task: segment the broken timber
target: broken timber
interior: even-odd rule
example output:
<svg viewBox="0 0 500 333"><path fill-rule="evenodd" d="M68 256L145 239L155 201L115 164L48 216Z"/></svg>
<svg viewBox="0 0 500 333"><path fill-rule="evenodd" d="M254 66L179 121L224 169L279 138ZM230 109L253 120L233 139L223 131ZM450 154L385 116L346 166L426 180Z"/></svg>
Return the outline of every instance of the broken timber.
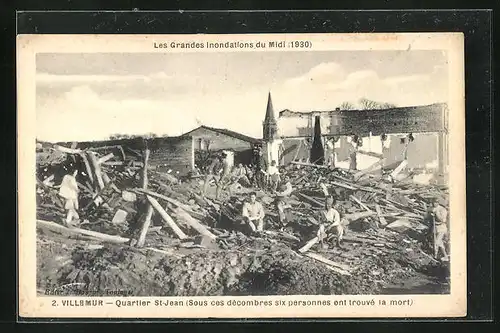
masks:
<svg viewBox="0 0 500 333"><path fill-rule="evenodd" d="M218 237L212 233L203 225L198 221L191 216L184 210L180 207L177 207L174 211L178 216L199 233L204 236L214 240Z"/></svg>
<svg viewBox="0 0 500 333"><path fill-rule="evenodd" d="M177 225L174 221L168 214L161 206L156 199L155 199L148 195L149 196L146 196L151 205L160 215L164 220L170 227L178 237L180 240L187 238L187 236Z"/></svg>
<svg viewBox="0 0 500 333"><path fill-rule="evenodd" d="M106 234L88 230L77 228L69 228L51 221L37 220L37 224L48 228L54 230L62 231L89 236L105 242L108 242L118 244L123 244L129 242L129 239L118 236Z"/></svg>
<svg viewBox="0 0 500 333"><path fill-rule="evenodd" d="M105 185L102 177L102 173L101 168L98 162L97 156L93 152L89 152L88 155L90 158L91 163L94 168L94 172L96 176L98 184L101 190L104 189Z"/></svg>
<svg viewBox="0 0 500 333"><path fill-rule="evenodd" d="M354 195L350 195L350 198L358 204L364 209L369 212L371 212L371 209L369 208L357 198Z"/></svg>
<svg viewBox="0 0 500 333"><path fill-rule="evenodd" d="M387 225L387 222L385 218L382 214L382 212L380 207L377 203L375 206L375 207L379 220L380 224L383 226Z"/></svg>
<svg viewBox="0 0 500 333"><path fill-rule="evenodd" d="M326 264L332 266L341 270L344 271L344 275L350 275L349 271L350 267L346 265L338 263L335 262L324 257L317 253L311 252L309 252L305 254L305 255L313 259L317 260Z"/></svg>
<svg viewBox="0 0 500 333"><path fill-rule="evenodd" d="M155 192L143 189L137 189L139 188L132 190L136 192L137 192L161 199L171 203L178 207L180 207L186 211L190 214L194 216L197 215L197 218L200 214L201 213L194 212L189 205L184 204L176 200L171 198L164 195L159 194Z"/></svg>
<svg viewBox="0 0 500 333"><path fill-rule="evenodd" d="M143 169L142 180L142 187L143 189L147 189L148 181L148 176L147 172L148 168L148 162L150 153L150 149L146 149L144 155L144 159L143 163L144 163Z"/></svg>
<svg viewBox="0 0 500 333"><path fill-rule="evenodd" d="M153 208L150 203L147 208L147 211L145 219L136 245L138 247L143 247L145 242L146 235L148 231L148 229L151 223L151 219L153 214Z"/></svg>
<svg viewBox="0 0 500 333"><path fill-rule="evenodd" d="M364 175L375 171L381 169L384 163L385 163L385 159L381 159L373 164L367 168L360 171L354 174L354 178L357 179L358 179Z"/></svg>

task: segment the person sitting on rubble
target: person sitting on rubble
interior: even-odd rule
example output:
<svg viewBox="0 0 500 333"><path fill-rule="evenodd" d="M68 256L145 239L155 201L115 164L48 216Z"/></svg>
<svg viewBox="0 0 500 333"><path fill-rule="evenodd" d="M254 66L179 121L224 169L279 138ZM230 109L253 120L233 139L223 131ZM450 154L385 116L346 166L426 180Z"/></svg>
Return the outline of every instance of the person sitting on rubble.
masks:
<svg viewBox="0 0 500 333"><path fill-rule="evenodd" d="M323 241L326 239L328 230L333 228L336 235L336 242L338 247L341 247L341 243L344 232L344 229L341 220L340 213L334 207L337 201L331 196L326 199L324 208L321 212L320 220L321 222L317 235L322 245Z"/></svg>
<svg viewBox="0 0 500 333"><path fill-rule="evenodd" d="M248 173L246 169L241 162L234 169L232 175L232 183L238 183L246 187L252 186L248 177Z"/></svg>
<svg viewBox="0 0 500 333"><path fill-rule="evenodd" d="M257 196L257 192L252 192L250 195L249 200L243 204L242 213L243 221L247 223L250 227L254 233L263 231L263 220L265 215L263 206L260 202L256 200Z"/></svg>
<svg viewBox="0 0 500 333"><path fill-rule="evenodd" d="M275 192L276 198L274 203L276 208L278 212L279 221L282 229L288 224L287 218L285 214L285 209L291 207L288 202L288 198L293 191L293 187L290 181L290 177L287 175L285 175L284 179L278 190Z"/></svg>
<svg viewBox="0 0 500 333"><path fill-rule="evenodd" d="M79 216L78 211L79 207L78 198L79 191L76 179L76 175L78 174L78 170L74 170L73 174L66 174L63 178L59 190L59 195L65 199L65 205L64 207L67 212L67 216L65 222L67 225L78 224L79 220Z"/></svg>
<svg viewBox="0 0 500 333"><path fill-rule="evenodd" d="M205 196L211 181L212 180L216 181L215 182L217 186L218 182L218 177L223 167L222 162L223 158L222 154L217 154L217 156L215 157L210 165L207 170L207 174L206 174L202 191L202 195Z"/></svg>
<svg viewBox="0 0 500 333"><path fill-rule="evenodd" d="M269 166L267 174L269 178L269 182L270 190L273 192L275 192L280 181L280 173L277 164L275 160L273 160Z"/></svg>
<svg viewBox="0 0 500 333"><path fill-rule="evenodd" d="M446 208L441 204L437 198L433 198L431 201L432 206L428 208L430 208L428 213L428 217L432 222L434 237L434 256L437 260L440 250L444 256L440 259L443 261L447 261L449 260L446 248L446 243L448 236L448 212Z"/></svg>

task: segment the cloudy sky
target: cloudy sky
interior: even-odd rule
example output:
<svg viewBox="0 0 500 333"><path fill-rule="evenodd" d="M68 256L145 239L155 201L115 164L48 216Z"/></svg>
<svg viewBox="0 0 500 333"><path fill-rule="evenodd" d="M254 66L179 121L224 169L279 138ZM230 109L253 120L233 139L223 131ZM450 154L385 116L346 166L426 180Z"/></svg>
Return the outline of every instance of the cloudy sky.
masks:
<svg viewBox="0 0 500 333"><path fill-rule="evenodd" d="M275 112L285 109L297 111L332 110L344 101L355 102L363 97L400 106L421 105L448 101L448 73L446 52L438 51L330 51L324 52L254 52L165 54L149 53L37 54L36 95L37 139L50 141L95 140L108 138L112 134L136 134L155 133L159 135L179 135L202 124L227 128L256 137L261 137L268 92L271 91Z"/></svg>

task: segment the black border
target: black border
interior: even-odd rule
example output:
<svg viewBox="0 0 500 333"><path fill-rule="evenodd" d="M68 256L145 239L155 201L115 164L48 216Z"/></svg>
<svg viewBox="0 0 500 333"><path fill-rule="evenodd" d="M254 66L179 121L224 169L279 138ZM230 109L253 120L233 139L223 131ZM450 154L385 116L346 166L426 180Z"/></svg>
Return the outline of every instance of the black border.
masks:
<svg viewBox="0 0 500 333"><path fill-rule="evenodd" d="M493 157L492 153L493 133L492 37L493 11L458 10L396 11L361 11L251 12L194 12L186 11L164 12L144 12L140 10L129 12L18 12L17 33L118 33L123 34L138 33L157 34L180 33L249 33L348 32L385 32L396 31L403 32L460 31L465 34L466 88L467 197L468 269L468 320L486 321L492 318L492 276L493 241L492 236L493 204L492 177ZM15 43L12 37L16 30L10 30L11 47L2 63L8 73L1 78L15 77L14 55ZM12 282L10 289L4 281L1 288L1 299L10 299L17 291L14 274L7 274L5 268L3 278ZM5 208L1 214L4 225L2 236L15 235L13 218ZM15 85L2 91L15 107ZM5 185L14 180L7 168L3 168ZM4 161L17 153L13 145L10 150L4 150ZM83 6L70 4L71 9L88 9L91 1ZM7 119L6 125L13 119L13 107L11 112L3 112ZM464 319L422 319L426 321L463 321ZM9 302L7 311L16 313L15 303ZM42 9L40 3L33 3L28 5L32 9ZM3 312L0 321L8 320L11 314ZM130 1L125 1L125 8L134 8ZM181 8L176 1L171 4L175 8ZM118 9L110 1L108 8ZM93 319L87 320L77 319L81 322L96 321ZM2 191L2 199L7 199L6 193ZM206 322L206 320L187 320L194 322ZM8 128L3 125L4 133L8 133ZM284 321L274 319L258 321ZM44 318L37 321L52 321ZM386 319L393 322L401 319ZM11 59L11 66L5 65ZM2 247L2 253L8 253ZM63 323L68 320L56 320ZM378 322L382 319L371 319Z"/></svg>

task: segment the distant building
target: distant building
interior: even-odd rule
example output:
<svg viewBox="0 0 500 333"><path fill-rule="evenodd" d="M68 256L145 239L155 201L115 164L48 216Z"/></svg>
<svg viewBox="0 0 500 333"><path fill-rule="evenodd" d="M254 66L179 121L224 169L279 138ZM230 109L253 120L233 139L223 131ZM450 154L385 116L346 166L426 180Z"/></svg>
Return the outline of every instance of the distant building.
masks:
<svg viewBox="0 0 500 333"><path fill-rule="evenodd" d="M234 156L234 163L250 164L252 156L252 148L256 145L260 144L261 140L233 131L225 129L211 127L203 125L186 133L180 137L188 136L193 138L194 150L200 152L206 152L229 151L233 152Z"/></svg>

